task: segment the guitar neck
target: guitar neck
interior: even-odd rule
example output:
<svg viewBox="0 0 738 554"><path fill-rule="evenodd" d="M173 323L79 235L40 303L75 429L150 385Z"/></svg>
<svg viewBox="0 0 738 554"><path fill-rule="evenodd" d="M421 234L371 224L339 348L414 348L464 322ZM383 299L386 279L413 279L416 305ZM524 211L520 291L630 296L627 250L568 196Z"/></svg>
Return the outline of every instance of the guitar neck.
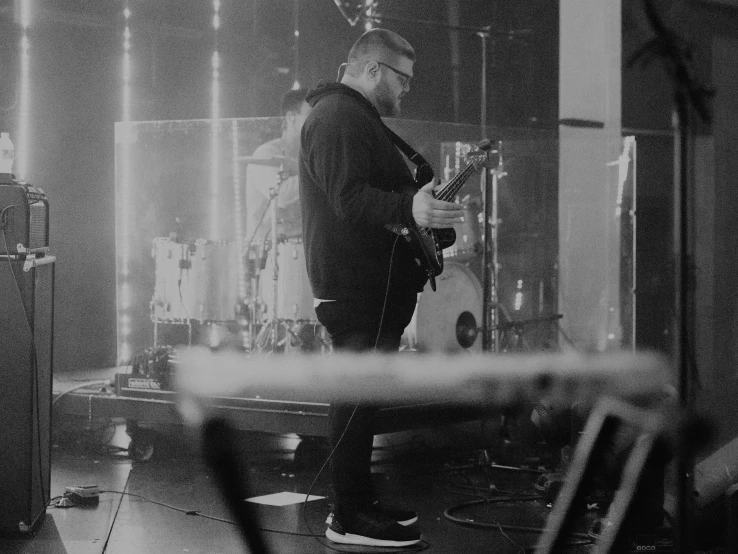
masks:
<svg viewBox="0 0 738 554"><path fill-rule="evenodd" d="M474 163L469 163L465 168L446 184L446 185L442 190L437 193L435 197L440 200L447 201L451 201L470 176L474 173L475 169Z"/></svg>

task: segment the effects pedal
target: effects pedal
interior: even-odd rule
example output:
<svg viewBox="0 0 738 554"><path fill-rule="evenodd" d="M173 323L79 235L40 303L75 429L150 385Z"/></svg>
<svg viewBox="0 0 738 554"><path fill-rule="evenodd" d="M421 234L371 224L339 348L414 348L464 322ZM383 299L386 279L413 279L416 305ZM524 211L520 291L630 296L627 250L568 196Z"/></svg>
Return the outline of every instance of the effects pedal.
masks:
<svg viewBox="0 0 738 554"><path fill-rule="evenodd" d="M99 505L99 487L96 485L88 485L86 486L74 486L66 487L65 490L64 497L69 499L76 505Z"/></svg>

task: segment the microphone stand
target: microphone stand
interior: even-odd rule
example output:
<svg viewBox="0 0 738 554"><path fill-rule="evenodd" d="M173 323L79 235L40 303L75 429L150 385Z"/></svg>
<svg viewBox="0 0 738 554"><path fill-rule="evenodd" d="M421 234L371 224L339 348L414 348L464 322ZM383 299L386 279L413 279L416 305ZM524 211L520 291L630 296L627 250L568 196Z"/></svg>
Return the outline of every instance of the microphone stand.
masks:
<svg viewBox="0 0 738 554"><path fill-rule="evenodd" d="M482 263L483 281L482 350L486 352L499 352L500 345L498 284L499 276L498 243L498 228L499 224L498 207L498 179L505 176L502 152L502 141L498 141L498 165L492 170L485 169L481 177L482 181L484 224L483 232L484 240L484 246Z"/></svg>
<svg viewBox="0 0 738 554"><path fill-rule="evenodd" d="M283 181L284 169L284 162L282 162L279 168L277 185L270 189L270 199L272 208L271 229L272 267L273 272L272 279L272 319L270 324L271 328L269 333L270 339L269 344L273 353L277 344L278 336L277 330L278 324L278 279L279 275L278 252L277 250L278 246L277 225L278 205L277 198L280 187Z"/></svg>
<svg viewBox="0 0 738 554"><path fill-rule="evenodd" d="M693 126L691 114L696 111L704 122L710 123L711 117L706 101L714 92L700 84L692 74L689 64L691 53L684 40L667 28L661 20L652 0L644 0L645 13L656 36L631 56L628 63L630 68L640 59L644 67L656 57L660 57L674 85L674 171L673 238L675 302L673 353L673 361L677 368L679 380L678 387L680 405L687 425L693 420L694 410L696 375L691 374L690 334L693 330L689 321L691 314L690 305L689 214L689 188L692 165L690 157L690 147L693 140ZM691 527L694 462L693 454L687 441L682 441L678 446L675 526L677 552L685 554L691 551Z"/></svg>

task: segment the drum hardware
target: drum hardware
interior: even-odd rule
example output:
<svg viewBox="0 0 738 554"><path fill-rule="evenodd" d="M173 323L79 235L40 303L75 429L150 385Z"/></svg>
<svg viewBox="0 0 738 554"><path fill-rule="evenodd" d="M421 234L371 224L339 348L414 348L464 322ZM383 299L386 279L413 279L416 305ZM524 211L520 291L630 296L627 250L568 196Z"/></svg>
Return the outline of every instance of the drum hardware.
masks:
<svg viewBox="0 0 738 554"><path fill-rule="evenodd" d="M513 331L513 337L504 350L506 352L511 352L528 351L532 350L526 343L523 334L526 327L533 324L549 322L553 322L563 318L563 314L555 314L519 320L511 320L503 306L499 305L508 320L506 323L499 323L490 330L502 333L509 331ZM476 326L476 321L473 315L469 312L462 312L457 319L456 324L456 336L459 343L463 348L469 348L475 341L482 328ZM502 342L500 348L502 352Z"/></svg>
<svg viewBox="0 0 738 554"><path fill-rule="evenodd" d="M297 161L293 158L283 155L277 155L270 157L262 157L246 156L238 157L236 160L248 164L259 165L273 167L278 167L282 170L284 170L285 161L288 167L297 167Z"/></svg>
<svg viewBox="0 0 738 554"><path fill-rule="evenodd" d="M300 321L296 322L295 331L301 342L300 349L303 353L308 352L316 352L325 353L331 350L331 342L324 327L317 322L317 321Z"/></svg>
<svg viewBox="0 0 738 554"><path fill-rule="evenodd" d="M273 348L270 343L272 330L271 321L262 327L254 342L254 351L280 352L287 353L293 352L306 353L325 353L330 350L331 344L323 327L316 321L280 319L276 334L276 341Z"/></svg>
<svg viewBox="0 0 738 554"><path fill-rule="evenodd" d="M267 212L271 212L271 242L272 262L271 266L272 274L272 286L271 290L272 306L271 318L260 330L255 342L256 351L264 351L275 352L279 348L284 347L286 351L290 349L292 342L290 338L292 331L289 325L279 319L278 309L279 291L279 269L278 250L279 246L278 229L278 205L277 198L281 187L288 177L285 167L285 162L288 158L284 156L276 156L272 158L262 158L255 162L256 158L244 158L243 161L250 159L250 163L279 167L276 180L269 190L269 201L257 225L251 238L247 244L250 246ZM280 339L280 328L284 329L283 335ZM260 271L256 279L260 281Z"/></svg>
<svg viewBox="0 0 738 554"><path fill-rule="evenodd" d="M279 211L277 200L281 187L291 174L284 167L296 165L296 161L286 156L275 156L271 158L243 157L239 161L279 168L275 182L269 190L269 199L241 255L248 255L246 264L252 277L252 285L248 310L249 320L249 334L253 339L253 350L270 352L295 350L308 351L319 349L325 350L330 344L315 332L318 326L304 260L304 248L300 238L279 233ZM258 247L253 243L268 212L271 217L271 223L263 244Z"/></svg>
<svg viewBox="0 0 738 554"><path fill-rule="evenodd" d="M266 265L270 246L267 235L264 242L258 245L245 246L244 251L248 250L245 266L249 284L247 294L241 305L240 312L238 320L247 331L243 341L245 350L250 351L254 348L254 339L257 335L257 329L261 328L265 306L261 298L261 274ZM254 239L252 235L250 243Z"/></svg>

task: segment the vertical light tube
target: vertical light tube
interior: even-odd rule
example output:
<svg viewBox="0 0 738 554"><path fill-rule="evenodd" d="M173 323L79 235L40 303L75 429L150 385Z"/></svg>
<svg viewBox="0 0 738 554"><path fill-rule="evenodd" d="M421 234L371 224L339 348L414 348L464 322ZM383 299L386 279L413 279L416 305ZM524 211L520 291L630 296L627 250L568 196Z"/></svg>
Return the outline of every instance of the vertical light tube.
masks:
<svg viewBox="0 0 738 554"><path fill-rule="evenodd" d="M28 179L30 116L30 41L28 35L31 17L31 0L21 0L19 7L20 8L19 19L22 31L20 42L20 66L21 71L19 104L18 135L15 145L16 157L14 172L19 179Z"/></svg>
<svg viewBox="0 0 738 554"><path fill-rule="evenodd" d="M129 362L131 355L131 350L129 342L130 326L130 319L129 310L132 302L129 278L130 273L131 231L131 195L130 172L131 116L131 92L130 88L131 74L130 52L131 40L131 35L129 23L131 14L130 9L126 3L123 12L125 22L122 63L122 110L120 156L120 177L117 202L119 213L118 246L119 250L118 291L118 364L123 365Z"/></svg>
<svg viewBox="0 0 738 554"><path fill-rule="evenodd" d="M247 254L243 252L244 244L244 240L242 210L242 203L240 183L240 168L238 159L239 155L239 140L237 120L233 119L231 124L232 138L232 163L233 185L234 215L234 229L236 237L236 243L238 266L239 300L242 303L246 298L246 277L244 257Z"/></svg>
<svg viewBox="0 0 738 554"><path fill-rule="evenodd" d="M294 0L294 46L293 44L294 54L293 69L294 79L292 87L292 90L297 90L300 88L299 75L299 38L300 34L299 27L299 0Z"/></svg>
<svg viewBox="0 0 738 554"><path fill-rule="evenodd" d="M364 25L365 31L368 31L374 28L376 22L378 23L377 19L378 15L377 11L378 7L378 2L375 0L365 0L364 5L365 24Z"/></svg>
<svg viewBox="0 0 738 554"><path fill-rule="evenodd" d="M212 22L214 33L214 50L211 61L212 73L211 102L211 132L210 155L210 181L211 203L210 210L211 236L212 240L220 240L220 225L219 208L220 202L219 179L219 161L220 145L219 138L220 116L220 87L219 80L220 58L218 50L218 30L220 26L220 0L213 0L213 18Z"/></svg>

